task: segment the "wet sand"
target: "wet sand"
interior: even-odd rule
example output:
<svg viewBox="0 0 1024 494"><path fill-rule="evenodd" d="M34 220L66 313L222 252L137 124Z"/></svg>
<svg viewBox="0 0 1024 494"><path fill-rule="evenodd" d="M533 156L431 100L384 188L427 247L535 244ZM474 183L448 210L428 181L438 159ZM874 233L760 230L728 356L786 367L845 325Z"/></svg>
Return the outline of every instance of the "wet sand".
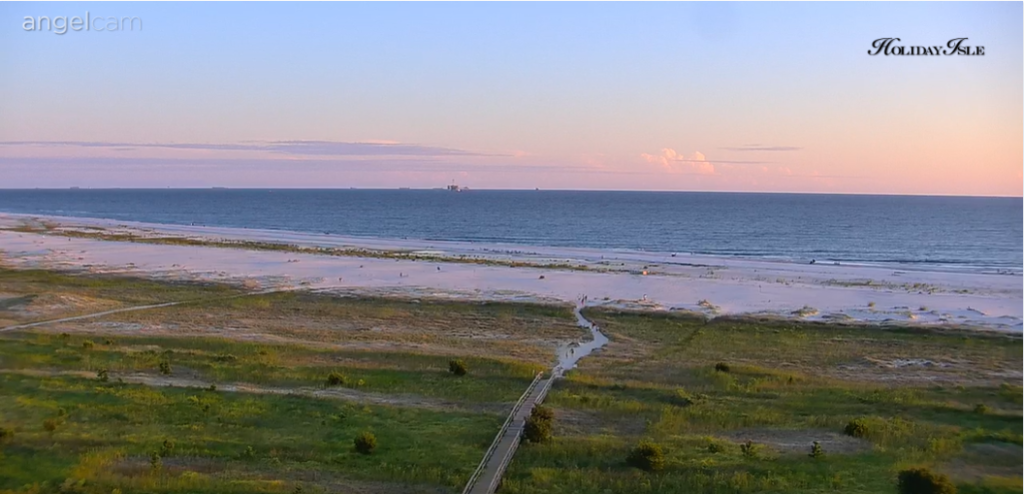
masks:
<svg viewBox="0 0 1024 494"><path fill-rule="evenodd" d="M111 272L170 279L193 279L244 283L263 289L287 287L334 290L348 293L402 297L434 297L451 299L573 303L584 290L589 294L589 305L660 311L690 311L711 317L747 315L834 322L971 327L1011 331L1022 331L1022 275L964 271L937 271L871 266L815 264L646 252L375 239L258 230L139 224L98 220L47 218L59 226L53 235L0 230L0 254L5 265L74 271ZM302 246L358 248L430 255L434 260L370 258L234 248L120 242L59 236L60 230L96 232L99 227L106 232L144 237L184 237L206 241L255 240ZM0 229L20 226L30 217L0 213ZM465 260L522 263L519 267L470 263ZM547 263L575 267L541 267Z"/></svg>

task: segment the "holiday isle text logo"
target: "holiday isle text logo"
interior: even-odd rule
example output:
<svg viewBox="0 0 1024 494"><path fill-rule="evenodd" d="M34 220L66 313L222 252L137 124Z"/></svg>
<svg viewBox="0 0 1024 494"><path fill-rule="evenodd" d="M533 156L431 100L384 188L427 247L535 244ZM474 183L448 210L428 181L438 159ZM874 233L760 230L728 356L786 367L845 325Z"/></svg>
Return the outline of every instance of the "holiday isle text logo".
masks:
<svg viewBox="0 0 1024 494"><path fill-rule="evenodd" d="M967 43L968 38L955 38L946 43L945 47L936 45L930 46L905 46L893 44L902 40L899 38L880 38L873 41L871 50L867 53L872 56L880 55L917 56L948 56L955 55L984 56L984 46L979 46L970 47Z"/></svg>

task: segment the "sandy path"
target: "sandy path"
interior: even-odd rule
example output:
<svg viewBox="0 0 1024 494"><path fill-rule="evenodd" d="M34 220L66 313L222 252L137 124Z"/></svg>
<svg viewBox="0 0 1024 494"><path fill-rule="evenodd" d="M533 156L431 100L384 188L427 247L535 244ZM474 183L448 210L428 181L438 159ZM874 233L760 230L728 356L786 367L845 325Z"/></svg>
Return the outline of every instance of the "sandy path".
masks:
<svg viewBox="0 0 1024 494"><path fill-rule="evenodd" d="M215 384L217 392L230 392L256 394L289 395L338 400L356 403L403 407L420 408L442 411L456 410L477 413L499 414L508 411L508 404L494 403L466 404L417 395L372 393L341 387L322 388L316 387L303 387L287 388L264 386L247 383L216 383L195 378L146 374L139 373L125 374L109 373L110 382L120 382L157 387L170 387L208 389ZM49 377L64 376L96 379L96 372L26 369L0 369L0 373L13 374L37 377Z"/></svg>
<svg viewBox="0 0 1024 494"><path fill-rule="evenodd" d="M605 346L610 340L601 332L597 325L583 317L582 311L586 306L586 302L582 301L574 307L574 314L577 319L577 324L581 327L590 331L591 335L591 340L583 343L574 343L560 349L558 357L558 364L552 372L559 378L564 371L574 369L578 361Z"/></svg>

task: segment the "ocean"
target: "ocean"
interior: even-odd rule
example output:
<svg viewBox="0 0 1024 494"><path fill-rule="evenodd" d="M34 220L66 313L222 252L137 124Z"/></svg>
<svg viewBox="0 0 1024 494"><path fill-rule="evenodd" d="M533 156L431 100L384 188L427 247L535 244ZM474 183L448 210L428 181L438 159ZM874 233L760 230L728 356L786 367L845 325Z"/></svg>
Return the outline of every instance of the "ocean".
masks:
<svg viewBox="0 0 1024 494"><path fill-rule="evenodd" d="M833 262L927 269L987 271L1021 273L1024 262L1022 238L1022 198L1010 198L666 192L551 191L337 190L199 189L68 189L60 190L0 190L0 212L95 218L156 223L287 230L353 236L635 250L783 260Z"/></svg>

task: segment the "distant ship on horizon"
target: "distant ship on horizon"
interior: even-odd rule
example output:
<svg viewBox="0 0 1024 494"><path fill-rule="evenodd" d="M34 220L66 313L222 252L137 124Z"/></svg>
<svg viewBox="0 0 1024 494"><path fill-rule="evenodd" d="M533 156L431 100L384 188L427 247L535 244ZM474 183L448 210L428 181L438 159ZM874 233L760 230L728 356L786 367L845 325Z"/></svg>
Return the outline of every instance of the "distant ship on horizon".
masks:
<svg viewBox="0 0 1024 494"><path fill-rule="evenodd" d="M447 190L451 192L461 192L469 190L467 189L469 188L462 187L456 184L457 183L453 180L452 184L448 185L446 190Z"/></svg>

